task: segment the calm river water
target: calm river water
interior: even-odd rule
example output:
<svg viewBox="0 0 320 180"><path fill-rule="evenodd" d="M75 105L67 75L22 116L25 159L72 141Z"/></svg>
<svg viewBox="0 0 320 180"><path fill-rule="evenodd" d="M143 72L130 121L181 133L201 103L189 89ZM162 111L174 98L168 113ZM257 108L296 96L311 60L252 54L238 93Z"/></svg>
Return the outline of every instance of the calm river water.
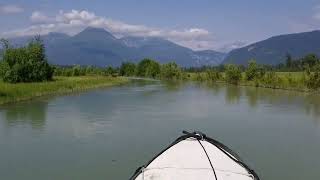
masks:
<svg viewBox="0 0 320 180"><path fill-rule="evenodd" d="M52 179L67 180L71 179L84 180L90 179L95 180L117 180L128 179L137 168L150 159L179 136L182 130L199 130L229 146L243 158L260 176L262 180L287 180L320 179L320 95L313 95L295 92L248 87L240 87L221 85L178 84L168 84L157 82L135 82L124 86L90 91L78 94L74 94L57 97L48 97L26 102L3 106L0 106L0 179L7 180L43 180Z"/></svg>

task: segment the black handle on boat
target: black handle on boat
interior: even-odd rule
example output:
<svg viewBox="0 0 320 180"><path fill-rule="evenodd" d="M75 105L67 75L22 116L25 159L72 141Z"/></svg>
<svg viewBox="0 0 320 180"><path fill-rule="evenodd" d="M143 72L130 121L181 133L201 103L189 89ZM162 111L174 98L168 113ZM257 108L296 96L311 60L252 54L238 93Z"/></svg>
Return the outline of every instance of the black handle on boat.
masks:
<svg viewBox="0 0 320 180"><path fill-rule="evenodd" d="M206 137L207 136L203 133L199 131L195 131L192 133L191 133L187 131L183 130L182 133L188 136L195 138L199 140L205 139Z"/></svg>

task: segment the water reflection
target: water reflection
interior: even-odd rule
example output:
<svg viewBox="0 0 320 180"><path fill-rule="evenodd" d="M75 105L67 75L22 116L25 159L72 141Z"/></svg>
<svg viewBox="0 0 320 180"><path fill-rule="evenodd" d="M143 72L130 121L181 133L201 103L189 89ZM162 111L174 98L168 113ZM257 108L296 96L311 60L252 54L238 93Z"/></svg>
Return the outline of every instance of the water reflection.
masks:
<svg viewBox="0 0 320 180"><path fill-rule="evenodd" d="M209 90L215 95L222 93L224 94L226 103L231 104L239 104L242 97L250 108L256 108L257 106L265 104L280 108L289 108L287 104L290 104L290 108L304 109L306 114L310 115L316 118L320 117L320 94L313 94L294 91L278 90L274 89L262 88L239 86L220 84L203 84L198 87L200 87Z"/></svg>
<svg viewBox="0 0 320 180"><path fill-rule="evenodd" d="M318 170L320 159L315 155L320 151L319 138L319 118L311 118L320 116L320 96L290 91L286 91L249 87L243 87L220 84L207 84L168 82L164 83L154 82L138 81L121 87L93 90L75 95L70 94L49 100L39 100L0 107L0 171L5 168L6 174L0 172L2 179L30 179L35 180L46 179L50 173L58 174L56 179L89 179L94 176L98 179L125 179L131 175L134 169L150 159L156 153L165 146L184 129L203 131L231 146L256 169L263 179L276 179L279 175L281 180L301 179L308 173L308 179L320 179ZM36 169L39 173L31 173ZM305 147L309 149L305 154ZM279 161L274 162L271 157Z"/></svg>
<svg viewBox="0 0 320 180"><path fill-rule="evenodd" d="M184 87L187 83L182 81L164 81L163 83L166 90L169 91L174 91L172 92L177 91L178 91Z"/></svg>
<svg viewBox="0 0 320 180"><path fill-rule="evenodd" d="M9 105L2 107L0 107L3 115L3 117L8 126L13 126L22 124L25 125L31 125L32 128L35 128L40 129L44 127L46 119L47 108L48 106L48 102L44 100L42 101L38 100L40 101L36 101L20 103L16 105Z"/></svg>
<svg viewBox="0 0 320 180"><path fill-rule="evenodd" d="M236 86L232 85L226 85L226 92L225 99L228 104L239 104L239 102L241 95L242 94L241 89Z"/></svg>
<svg viewBox="0 0 320 180"><path fill-rule="evenodd" d="M248 96L248 104L251 108L255 108L258 104L259 93L258 92L256 88L246 88L245 93L244 93L247 98Z"/></svg>
<svg viewBox="0 0 320 180"><path fill-rule="evenodd" d="M313 115L315 117L319 117L320 115L320 95L313 94L307 95L306 99L308 100L305 103L305 108L307 113Z"/></svg>

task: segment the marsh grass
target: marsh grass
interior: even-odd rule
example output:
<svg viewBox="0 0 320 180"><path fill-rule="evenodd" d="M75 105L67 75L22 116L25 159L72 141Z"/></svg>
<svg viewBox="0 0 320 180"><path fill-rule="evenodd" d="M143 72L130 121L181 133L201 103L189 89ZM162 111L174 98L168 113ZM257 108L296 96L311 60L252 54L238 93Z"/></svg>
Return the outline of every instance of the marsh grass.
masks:
<svg viewBox="0 0 320 180"><path fill-rule="evenodd" d="M305 73L303 72L276 72L274 73L268 72L261 78L255 79L249 81L245 79L245 73L242 73L242 77L239 83L237 84L244 86L250 86L267 88L278 89L290 90L308 92L312 92L316 91L313 89L309 89L306 84L306 80L307 78ZM188 73L188 80L194 81L207 82L211 80L205 72L200 72L198 73ZM226 74L223 72L221 72L221 77L215 82L219 83L227 83L226 78Z"/></svg>
<svg viewBox="0 0 320 180"><path fill-rule="evenodd" d="M0 80L0 104L10 103L15 102L32 99L38 97L48 95L54 95L73 92L78 92L83 91L88 89L118 85L125 83L129 81L127 78L121 77L94 76L81 76L79 77L54 77L53 81L33 83L19 83L15 84L5 83Z"/></svg>

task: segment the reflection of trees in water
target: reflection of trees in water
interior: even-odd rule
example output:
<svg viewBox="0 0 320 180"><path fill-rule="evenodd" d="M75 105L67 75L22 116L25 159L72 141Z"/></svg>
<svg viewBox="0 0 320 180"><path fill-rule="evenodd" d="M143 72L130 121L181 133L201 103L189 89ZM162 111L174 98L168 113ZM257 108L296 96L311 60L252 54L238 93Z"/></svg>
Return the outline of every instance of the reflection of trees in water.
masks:
<svg viewBox="0 0 320 180"><path fill-rule="evenodd" d="M313 115L315 117L320 117L320 95L318 94L311 94L306 96L307 101L304 103L305 107L307 113Z"/></svg>
<svg viewBox="0 0 320 180"><path fill-rule="evenodd" d="M296 107L305 109L308 114L313 116L318 117L320 116L320 95L318 94L305 94L300 92L292 91L276 90L272 89L260 88L245 88L245 90L246 94L249 100L249 104L252 105L256 105L259 103L256 101L264 102L270 104L274 106L283 106L281 105L290 106L294 106Z"/></svg>
<svg viewBox="0 0 320 180"><path fill-rule="evenodd" d="M18 103L20 104L6 106L3 110L4 116L9 126L12 126L20 124L29 124L34 128L42 128L45 124L47 108L47 102L43 101L39 101L35 102L31 101L30 102L24 103Z"/></svg>
<svg viewBox="0 0 320 180"><path fill-rule="evenodd" d="M163 83L166 90L169 91L177 91L179 90L186 85L186 82L180 81L164 81L161 83Z"/></svg>
<svg viewBox="0 0 320 180"><path fill-rule="evenodd" d="M218 95L219 93L223 92L224 88L225 88L225 84L221 84L212 82L207 82L209 83L199 83L199 85L200 87L209 91L213 92L214 95Z"/></svg>
<svg viewBox="0 0 320 180"><path fill-rule="evenodd" d="M122 86L130 86L130 85L134 87L137 86L143 86L155 84L159 83L159 81L152 80L136 79L131 79L130 81L132 82L129 84L125 84Z"/></svg>
<svg viewBox="0 0 320 180"><path fill-rule="evenodd" d="M213 94L218 94L224 90L225 90L225 99L227 103L231 104L235 104L239 103L241 96L246 96L249 107L255 107L262 103L269 104L276 108L279 107L279 108L283 107L294 106L303 110L308 114L318 118L320 117L320 94L309 94L295 91L291 91L272 89L267 88L245 87L231 85L215 84L206 84L206 86L202 86L209 90L213 90Z"/></svg>
<svg viewBox="0 0 320 180"><path fill-rule="evenodd" d="M241 88L237 86L233 85L226 85L226 91L225 98L227 103L232 104L238 104L241 96L242 95Z"/></svg>
<svg viewBox="0 0 320 180"><path fill-rule="evenodd" d="M249 106L253 108L257 106L258 104L259 94L257 88L253 87L245 87L244 90L245 88L245 93L244 93L248 99L248 102Z"/></svg>
<svg viewBox="0 0 320 180"><path fill-rule="evenodd" d="M258 102L258 101L267 103L272 105L276 107L278 106L279 107L283 105L286 106L293 106L304 109L306 113L315 117L319 117L320 115L320 95L318 94L306 94L301 92L293 91L278 90L263 88L246 87L245 89L244 87L245 93L246 97L247 95L248 100L248 104L251 106L257 106Z"/></svg>

